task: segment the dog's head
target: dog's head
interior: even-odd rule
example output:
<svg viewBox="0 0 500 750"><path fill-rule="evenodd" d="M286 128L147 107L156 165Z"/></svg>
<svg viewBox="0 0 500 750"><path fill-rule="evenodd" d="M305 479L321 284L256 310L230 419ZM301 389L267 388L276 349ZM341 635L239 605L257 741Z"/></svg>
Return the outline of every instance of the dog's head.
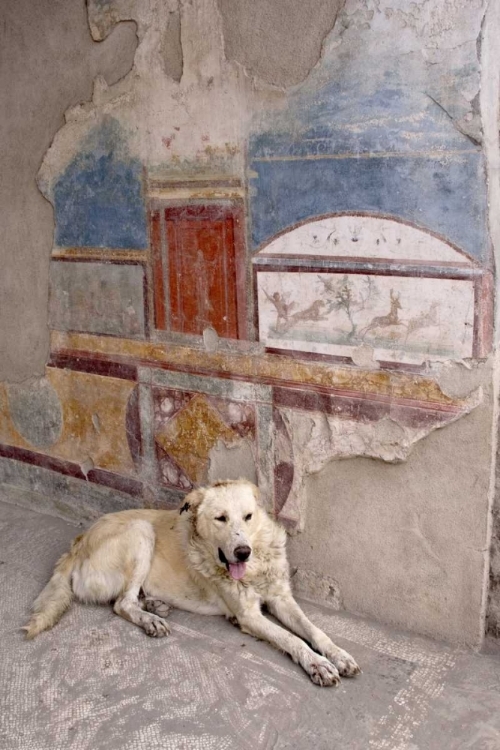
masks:
<svg viewBox="0 0 500 750"><path fill-rule="evenodd" d="M254 538L260 526L260 508L258 502L258 489L247 480L229 480L223 482L219 482L209 487L195 490L186 498L186 503L181 509L192 513L196 532L210 550L216 563L227 570L232 579L239 580L243 578L246 572L247 563L251 560Z"/></svg>

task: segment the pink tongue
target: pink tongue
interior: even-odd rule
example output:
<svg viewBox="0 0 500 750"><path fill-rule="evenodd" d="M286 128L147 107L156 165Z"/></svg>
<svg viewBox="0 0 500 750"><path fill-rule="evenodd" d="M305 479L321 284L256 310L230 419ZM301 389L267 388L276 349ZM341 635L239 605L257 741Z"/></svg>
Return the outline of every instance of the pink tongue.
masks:
<svg viewBox="0 0 500 750"><path fill-rule="evenodd" d="M246 562L239 562L237 563L229 563L229 573L232 578L237 580L241 579L244 575L246 571Z"/></svg>

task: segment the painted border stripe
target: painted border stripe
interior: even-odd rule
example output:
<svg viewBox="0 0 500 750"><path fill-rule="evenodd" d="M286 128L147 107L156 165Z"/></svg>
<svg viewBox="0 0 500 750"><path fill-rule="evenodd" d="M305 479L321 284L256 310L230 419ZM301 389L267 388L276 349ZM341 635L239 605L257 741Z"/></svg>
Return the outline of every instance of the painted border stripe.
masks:
<svg viewBox="0 0 500 750"><path fill-rule="evenodd" d="M0 456L43 468L68 476L104 486L134 496L141 496L143 492L143 484L137 480L119 475L102 469L93 468L86 475L78 464L53 457L33 451L4 444L0 444Z"/></svg>

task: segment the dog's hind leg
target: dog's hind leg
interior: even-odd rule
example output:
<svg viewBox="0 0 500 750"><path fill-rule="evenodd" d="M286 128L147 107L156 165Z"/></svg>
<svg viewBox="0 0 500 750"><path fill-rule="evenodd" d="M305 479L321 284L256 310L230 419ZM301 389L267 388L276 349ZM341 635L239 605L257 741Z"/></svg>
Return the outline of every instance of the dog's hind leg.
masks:
<svg viewBox="0 0 500 750"><path fill-rule="evenodd" d="M315 650L327 658L337 669L341 676L354 676L360 673L360 668L350 654L334 644L330 638L310 621L293 598L290 593L271 598L266 601L269 612L293 632L308 641Z"/></svg>
<svg viewBox="0 0 500 750"><path fill-rule="evenodd" d="M162 637L170 634L170 627L162 617L148 611L144 611L139 601L139 593L150 570L154 552L155 540L154 529L149 522L138 520L133 522L127 530L127 578L125 588L114 604L115 613L144 629L147 634L153 637Z"/></svg>

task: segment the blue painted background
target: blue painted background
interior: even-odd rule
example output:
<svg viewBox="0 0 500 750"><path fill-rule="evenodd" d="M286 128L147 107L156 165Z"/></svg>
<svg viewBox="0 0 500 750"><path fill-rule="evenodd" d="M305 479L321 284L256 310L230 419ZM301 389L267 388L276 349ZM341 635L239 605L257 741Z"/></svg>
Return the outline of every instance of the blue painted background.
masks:
<svg viewBox="0 0 500 750"><path fill-rule="evenodd" d="M54 196L56 229L55 234L56 245L64 247L104 247L124 249L139 249L147 247L147 234L145 208L142 186L142 165L138 160L130 158L120 126L116 120L108 118L101 126L93 130L84 143L82 150L70 163L55 185Z"/></svg>
<svg viewBox="0 0 500 750"><path fill-rule="evenodd" d="M341 89L336 83L314 92L302 92L293 98L285 111L268 119L268 129L254 133L249 145L252 242L254 249L282 230L300 221L323 214L342 212L375 212L402 218L441 234L474 257L483 258L487 248L486 215L486 184L481 149L456 129L450 119L435 102L421 93L397 88L381 88L372 92Z"/></svg>

